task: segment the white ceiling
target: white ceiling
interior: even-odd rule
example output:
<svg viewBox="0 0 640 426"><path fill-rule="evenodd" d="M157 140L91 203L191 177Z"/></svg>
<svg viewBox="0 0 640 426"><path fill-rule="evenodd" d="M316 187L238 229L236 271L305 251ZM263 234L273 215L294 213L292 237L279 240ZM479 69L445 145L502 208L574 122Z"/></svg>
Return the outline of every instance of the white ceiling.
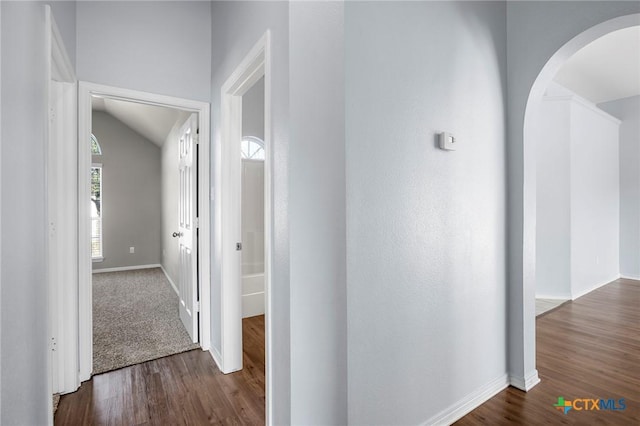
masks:
<svg viewBox="0 0 640 426"><path fill-rule="evenodd" d="M566 62L556 76L555 81L594 103L600 103L632 96L640 95L640 26L635 26L610 33L598 39L581 49Z"/></svg>
<svg viewBox="0 0 640 426"><path fill-rule="evenodd" d="M176 109L118 100L92 97L92 110L106 112L133 130L151 141L161 148L171 130L177 121L184 121L189 113Z"/></svg>

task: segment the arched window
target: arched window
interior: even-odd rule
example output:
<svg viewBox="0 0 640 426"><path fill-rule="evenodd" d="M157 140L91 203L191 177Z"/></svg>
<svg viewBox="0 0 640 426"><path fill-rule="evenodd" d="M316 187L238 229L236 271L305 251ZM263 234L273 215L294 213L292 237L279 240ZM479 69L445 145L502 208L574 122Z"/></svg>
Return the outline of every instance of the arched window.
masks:
<svg viewBox="0 0 640 426"><path fill-rule="evenodd" d="M91 253L93 261L99 261L103 260L102 241L102 164L93 163L91 169ZM92 155L102 155L101 147L95 136L91 133L91 151Z"/></svg>
<svg viewBox="0 0 640 426"><path fill-rule="evenodd" d="M251 136L247 136L242 138L241 145L241 158L244 159L256 160L260 160L264 161L265 157L264 142L259 138Z"/></svg>
<svg viewBox="0 0 640 426"><path fill-rule="evenodd" d="M91 134L91 151L92 155L102 155L102 153L101 148L97 139L95 135Z"/></svg>

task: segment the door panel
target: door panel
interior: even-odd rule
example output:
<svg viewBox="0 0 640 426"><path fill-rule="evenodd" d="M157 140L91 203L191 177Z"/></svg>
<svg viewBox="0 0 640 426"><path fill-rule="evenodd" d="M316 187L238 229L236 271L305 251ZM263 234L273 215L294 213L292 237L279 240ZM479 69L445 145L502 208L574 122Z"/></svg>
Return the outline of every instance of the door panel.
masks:
<svg viewBox="0 0 640 426"><path fill-rule="evenodd" d="M178 227L180 267L178 288L179 292L179 308L180 318L188 332L193 342L198 342L198 328L197 271L195 259L197 259L197 227L196 208L197 198L196 194L197 172L197 115L193 114L182 127L180 132L179 149L179 174L180 178L179 197L179 222Z"/></svg>

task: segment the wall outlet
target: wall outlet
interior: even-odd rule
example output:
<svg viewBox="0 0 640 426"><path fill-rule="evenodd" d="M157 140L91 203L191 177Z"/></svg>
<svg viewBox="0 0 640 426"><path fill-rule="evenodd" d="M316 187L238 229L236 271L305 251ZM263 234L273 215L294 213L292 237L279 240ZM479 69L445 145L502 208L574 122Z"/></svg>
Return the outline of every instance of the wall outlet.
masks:
<svg viewBox="0 0 640 426"><path fill-rule="evenodd" d="M135 247L130 247L129 249L129 253L131 254L135 253Z"/></svg>

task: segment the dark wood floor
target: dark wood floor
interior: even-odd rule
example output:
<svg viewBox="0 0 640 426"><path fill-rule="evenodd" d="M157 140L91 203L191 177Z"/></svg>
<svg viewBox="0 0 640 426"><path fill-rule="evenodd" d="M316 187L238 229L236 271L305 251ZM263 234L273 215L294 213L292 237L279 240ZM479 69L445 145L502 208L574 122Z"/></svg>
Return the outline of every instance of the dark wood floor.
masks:
<svg viewBox="0 0 640 426"><path fill-rule="evenodd" d="M244 367L242 371L225 375L218 370L209 353L195 350L151 361L95 376L74 393L62 396L55 418L55 425L197 425L212 424L253 425L264 424L265 410L264 315L243 320L243 331Z"/></svg>
<svg viewBox="0 0 640 426"><path fill-rule="evenodd" d="M526 393L513 388L507 388L457 422L456 425L509 425L513 424L534 425L550 424L615 425L640 425L640 281L620 279L537 318L537 368L542 382ZM553 406L561 396L568 400L583 398L625 399L627 409L619 411L581 411L571 410L565 415Z"/></svg>

